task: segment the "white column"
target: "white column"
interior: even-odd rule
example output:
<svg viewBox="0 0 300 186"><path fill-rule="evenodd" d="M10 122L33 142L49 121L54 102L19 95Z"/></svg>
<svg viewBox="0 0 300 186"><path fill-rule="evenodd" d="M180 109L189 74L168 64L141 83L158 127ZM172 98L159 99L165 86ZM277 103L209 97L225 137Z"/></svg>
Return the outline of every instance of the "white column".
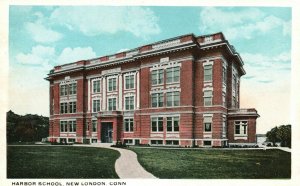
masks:
<svg viewBox="0 0 300 186"><path fill-rule="evenodd" d="M90 83L91 79L88 79L88 112L90 112Z"/></svg>
<svg viewBox="0 0 300 186"><path fill-rule="evenodd" d="M106 78L105 76L102 80L103 87L102 85L103 89L102 90L103 93L102 94L102 110L106 110L106 90L107 92L106 87Z"/></svg>
<svg viewBox="0 0 300 186"><path fill-rule="evenodd" d="M122 86L123 86L122 81L122 74L121 74L118 76L119 80L118 78L119 82L119 86L118 99L118 104L119 102L118 106L118 110L122 110L122 107L123 103L122 105L123 96L122 89L123 91Z"/></svg>
<svg viewBox="0 0 300 186"><path fill-rule="evenodd" d="M139 109L140 107L140 82L139 71L137 71L136 76L136 84L137 82L136 87L136 108Z"/></svg>

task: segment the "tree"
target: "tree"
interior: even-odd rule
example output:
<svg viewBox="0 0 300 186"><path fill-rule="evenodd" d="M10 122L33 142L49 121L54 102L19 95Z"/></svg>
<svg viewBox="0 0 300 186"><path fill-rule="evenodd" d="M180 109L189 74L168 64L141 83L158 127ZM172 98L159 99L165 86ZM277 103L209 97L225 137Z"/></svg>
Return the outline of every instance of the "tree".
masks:
<svg viewBox="0 0 300 186"><path fill-rule="evenodd" d="M277 126L273 128L272 128L270 132L269 130L266 134L268 142L269 141L273 143L273 147L274 146L276 145L274 144L280 140L277 138L277 133L278 129Z"/></svg>
<svg viewBox="0 0 300 186"><path fill-rule="evenodd" d="M269 141L273 143L273 145L274 147L276 142L280 142L281 146L286 147L290 147L291 149L291 125L282 125L278 127L277 126L273 128L269 131L266 134L268 142Z"/></svg>
<svg viewBox="0 0 300 186"><path fill-rule="evenodd" d="M50 118L41 116L29 114L23 116L13 113L11 110L7 112L7 142L12 143L10 142L27 141L25 142L41 141L42 138L48 137L49 125L49 119Z"/></svg>
<svg viewBox="0 0 300 186"><path fill-rule="evenodd" d="M283 125L279 126L278 130L276 134L277 134L277 137L281 143L281 146L286 147L290 147L291 149L291 125Z"/></svg>

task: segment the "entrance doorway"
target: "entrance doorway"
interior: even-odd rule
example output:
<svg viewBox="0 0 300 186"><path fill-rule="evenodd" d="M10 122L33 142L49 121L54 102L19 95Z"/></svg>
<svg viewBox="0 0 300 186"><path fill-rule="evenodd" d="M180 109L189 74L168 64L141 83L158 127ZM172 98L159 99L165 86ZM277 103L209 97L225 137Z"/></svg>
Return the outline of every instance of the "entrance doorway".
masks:
<svg viewBox="0 0 300 186"><path fill-rule="evenodd" d="M112 143L113 141L113 126L112 122L102 122L101 125L101 142L104 143Z"/></svg>

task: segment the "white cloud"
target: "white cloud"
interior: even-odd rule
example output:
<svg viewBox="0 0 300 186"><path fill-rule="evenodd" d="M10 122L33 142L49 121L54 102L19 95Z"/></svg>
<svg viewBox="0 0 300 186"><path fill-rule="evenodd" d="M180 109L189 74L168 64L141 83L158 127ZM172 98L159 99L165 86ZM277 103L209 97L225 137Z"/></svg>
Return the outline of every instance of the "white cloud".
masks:
<svg viewBox="0 0 300 186"><path fill-rule="evenodd" d="M242 57L245 62L245 66L244 67L247 73L244 78L249 81L255 81L261 83L269 83L276 82L284 80L289 80L290 76L291 60L291 54L288 52L283 52L275 56L270 56L262 54L257 54L245 53L241 54Z"/></svg>
<svg viewBox="0 0 300 186"><path fill-rule="evenodd" d="M31 36L36 42L45 43L50 43L55 42L61 39L63 36L62 34L49 28L48 28L41 23L39 22L31 23L33 22L28 22L26 23L25 24L25 28Z"/></svg>
<svg viewBox="0 0 300 186"><path fill-rule="evenodd" d="M104 33L115 33L120 31L124 31L129 32L138 37L145 38L151 35L160 33L160 29L158 25L158 17L156 17L153 11L148 8L136 7L83 7L59 7L54 10L51 15L50 19L55 22L61 24L65 26L71 30L78 30L84 34L88 36L93 36L98 35Z"/></svg>
<svg viewBox="0 0 300 186"><path fill-rule="evenodd" d="M16 57L17 62L22 63L20 64L38 65L44 65L50 63L50 62L55 55L55 49L52 47L47 47L39 45L32 48L31 52L26 54L22 53L17 54Z"/></svg>
<svg viewBox="0 0 300 186"><path fill-rule="evenodd" d="M77 47L73 49L71 48L65 48L62 52L58 57L57 60L59 64L62 64L69 63L81 60L95 58L96 56L96 54L91 47L81 48L82 47Z"/></svg>
<svg viewBox="0 0 300 186"><path fill-rule="evenodd" d="M123 52L131 50L127 48L123 48L121 49L115 53L120 53Z"/></svg>
<svg viewBox="0 0 300 186"><path fill-rule="evenodd" d="M91 47L85 47L67 48L63 49L59 55L57 55L54 48L52 47L47 47L39 45L34 47L33 47L30 53L20 53L16 55L16 59L19 64L28 65L32 65L41 67L47 71L51 69L55 65L69 63L74 62L80 60L94 58L96 57L96 54Z"/></svg>
<svg viewBox="0 0 300 186"><path fill-rule="evenodd" d="M236 12L231 12L230 9L225 10L218 8L213 8L209 7L203 9L200 14L200 30L205 33L212 32L216 32L223 31L228 39L233 39L242 38L251 39L255 35L260 35L269 33L275 29L282 29L282 34L286 35L290 34L290 21L286 21L282 19L272 15L267 15L263 12L255 8L244 9Z"/></svg>

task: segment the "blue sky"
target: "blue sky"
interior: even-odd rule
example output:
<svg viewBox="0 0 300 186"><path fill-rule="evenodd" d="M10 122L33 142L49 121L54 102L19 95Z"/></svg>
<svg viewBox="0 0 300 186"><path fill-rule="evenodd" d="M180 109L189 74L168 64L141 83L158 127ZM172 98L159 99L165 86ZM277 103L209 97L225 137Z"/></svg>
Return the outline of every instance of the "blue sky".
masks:
<svg viewBox="0 0 300 186"><path fill-rule="evenodd" d="M134 48L141 45L189 33L197 35L208 34L222 31L230 43L234 45L244 61L247 74L241 79L241 107L256 107L261 116L258 122L258 132L265 132L275 125L286 124L290 122L289 117L291 56L291 8L277 7L192 7L174 7L116 6L112 7L98 6L9 6L9 59L10 85L9 92L9 108L19 114L34 113L49 116L48 103L48 82L43 79L53 66L114 53L124 50Z"/></svg>

